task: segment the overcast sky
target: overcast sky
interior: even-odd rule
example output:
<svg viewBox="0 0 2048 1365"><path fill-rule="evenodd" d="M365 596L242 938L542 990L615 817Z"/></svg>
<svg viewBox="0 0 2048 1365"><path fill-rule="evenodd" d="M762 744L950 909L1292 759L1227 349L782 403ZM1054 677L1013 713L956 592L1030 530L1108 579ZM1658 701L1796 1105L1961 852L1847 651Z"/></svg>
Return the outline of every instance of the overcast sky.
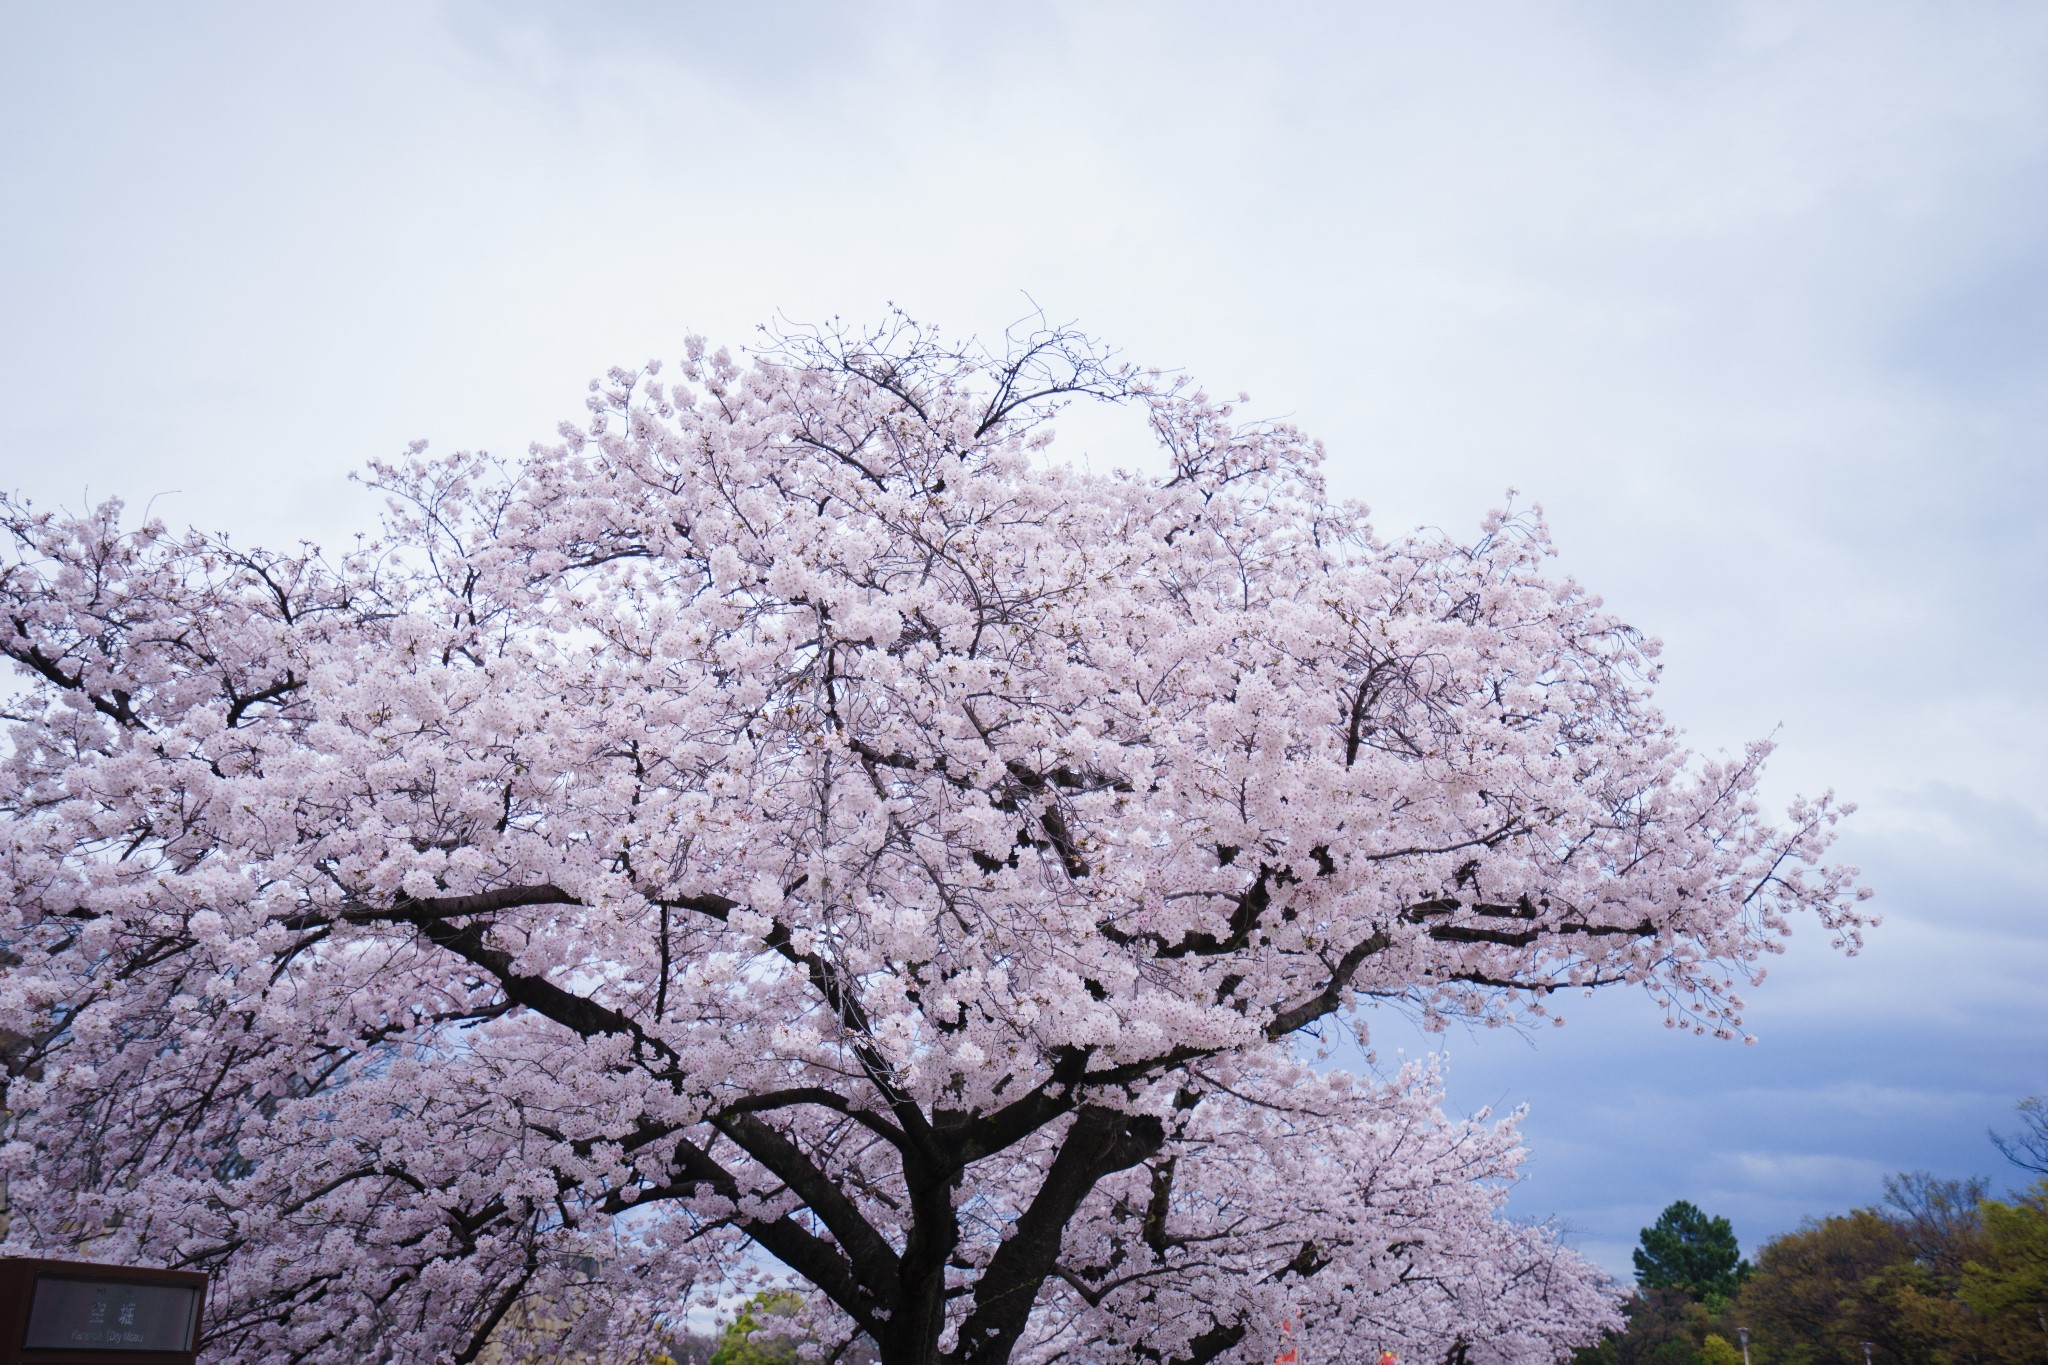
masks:
<svg viewBox="0 0 2048 1365"><path fill-rule="evenodd" d="M74 509L108 494L254 542L343 541L375 516L345 474L413 439L514 454L579 412L583 381L609 366L677 355L689 331L740 345L764 318L872 320L892 301L955 332L995 332L1035 300L1151 365L1181 368L1323 438L1337 489L1373 504L1382 529L1471 528L1511 485L1546 508L1569 569L1667 646L1664 705L1706 752L1775 732L1774 798L1831 787L1862 805L1842 848L1878 889L1887 922L1853 961L1810 932L1753 997L1754 1048L1675 1036L1642 998L1594 1000L1541 1038L1448 1036L1456 1105L1528 1104L1531 1166L1513 1209L1564 1218L1585 1251L1623 1275L1637 1230L1678 1197L1732 1217L1748 1251L1807 1217L1874 1202L1892 1170L2013 1178L1984 1137L2022 1095L2048 1090L2048 530L2048 6L2015 4L1067 5L468 3L123 6L0 4L0 483ZM1116 422L1091 423L1069 445L1099 464L1129 463ZM1388 1020L1382 1046L1432 1046Z"/></svg>

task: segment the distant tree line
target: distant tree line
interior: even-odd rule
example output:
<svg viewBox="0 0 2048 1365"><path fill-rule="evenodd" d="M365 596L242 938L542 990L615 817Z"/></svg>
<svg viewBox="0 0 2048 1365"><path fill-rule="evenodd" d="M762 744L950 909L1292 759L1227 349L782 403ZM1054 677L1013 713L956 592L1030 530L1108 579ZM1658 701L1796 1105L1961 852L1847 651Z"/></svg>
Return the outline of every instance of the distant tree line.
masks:
<svg viewBox="0 0 2048 1365"><path fill-rule="evenodd" d="M1745 1331L1749 1365L1883 1365L2035 1365L2048 1360L2048 1178L2009 1200L1987 1198L1989 1181L1944 1179L1922 1172L1887 1178L1881 1204L1815 1220L1764 1245L1753 1266L1742 1258L1730 1223L1681 1200L1672 1204L1642 1234L1634 1259L1638 1287L1625 1304L1626 1327L1574 1355L1572 1365L1742 1365ZM2022 1168L2048 1177L2048 1096L2021 1102L2019 1132L1992 1135L2001 1152Z"/></svg>

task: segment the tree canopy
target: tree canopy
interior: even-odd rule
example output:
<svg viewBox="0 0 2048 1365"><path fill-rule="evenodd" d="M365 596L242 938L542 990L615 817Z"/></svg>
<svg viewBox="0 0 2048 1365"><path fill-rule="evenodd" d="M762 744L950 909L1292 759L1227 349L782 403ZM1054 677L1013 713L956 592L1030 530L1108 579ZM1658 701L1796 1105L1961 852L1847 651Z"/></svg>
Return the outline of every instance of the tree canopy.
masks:
<svg viewBox="0 0 2048 1365"><path fill-rule="evenodd" d="M1982 1234L1975 1253L1962 1267L1958 1296L1972 1311L1988 1335L2001 1344L1996 1360L2048 1359L2048 1178L2011 1201L1987 1201L1981 1206Z"/></svg>
<svg viewBox="0 0 2048 1365"><path fill-rule="evenodd" d="M1756 1365L1863 1365L1866 1342L1873 1362L1928 1362L1932 1365L2028 1365L2048 1358L2048 1181L2009 1201L1985 1198L1988 1182L1913 1172L1885 1179L1885 1206L1814 1219L1766 1244L1733 1298L1701 1299L1682 1287L1641 1285L1625 1304L1626 1328L1574 1353L1578 1365L1730 1365L1731 1343L1750 1333ZM1694 1210L1672 1221L1697 1227Z"/></svg>
<svg viewBox="0 0 2048 1365"><path fill-rule="evenodd" d="M746 1282L769 1257L800 1282L823 1348L866 1334L890 1364L1271 1359L1280 1330L1410 1359L1547 1360L1612 1320L1603 1278L1543 1229L1500 1216L1519 1152L1512 1122L1446 1117L1429 1069L1354 1075L1308 1061L1376 1004L1493 1024L1548 1018L1558 993L1628 984L1651 992L1675 1027L1739 1035L1739 984L1803 915L1852 948L1866 920L1852 872L1821 862L1842 808L1823 796L1767 817L1755 794L1767 747L1694 758L1651 702L1655 647L1548 565L1540 518L1495 512L1472 538L1377 535L1361 507L1328 496L1315 442L1048 328L984 351L898 318L870 331L788 330L746 364L693 340L673 380L652 365L593 384L588 421L514 464L468 454L372 466L392 509L384 533L338 559L124 522L118 504L70 516L5 505L0 645L24 678L0 787L0 938L14 1247L209 1268L209 1360L469 1360L520 1302L587 1305L563 1349ZM1142 470L1092 471L1047 448L1058 404L1083 397L1135 407L1155 438Z"/></svg>
<svg viewBox="0 0 2048 1365"><path fill-rule="evenodd" d="M799 1358L798 1343L788 1331L777 1331L778 1320L787 1320L803 1313L804 1301L800 1295L787 1290L758 1292L747 1301L721 1333L707 1365L794 1365Z"/></svg>
<svg viewBox="0 0 2048 1365"><path fill-rule="evenodd" d="M1639 1246L1631 1255L1639 1287L1646 1289L1676 1289L1702 1301L1725 1300L1733 1294L1749 1272L1749 1264L1741 1259L1733 1227L1725 1217L1709 1216L1688 1201L1679 1200L1666 1207L1653 1225L1641 1230Z"/></svg>

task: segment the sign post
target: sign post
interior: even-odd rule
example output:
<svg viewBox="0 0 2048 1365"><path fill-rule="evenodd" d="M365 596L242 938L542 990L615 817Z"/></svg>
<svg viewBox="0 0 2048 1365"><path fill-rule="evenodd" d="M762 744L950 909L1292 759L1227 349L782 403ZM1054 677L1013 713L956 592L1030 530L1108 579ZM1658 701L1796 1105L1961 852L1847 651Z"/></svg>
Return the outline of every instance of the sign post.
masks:
<svg viewBox="0 0 2048 1365"><path fill-rule="evenodd" d="M0 1258L0 1365L194 1365L208 1278L202 1273L33 1258Z"/></svg>

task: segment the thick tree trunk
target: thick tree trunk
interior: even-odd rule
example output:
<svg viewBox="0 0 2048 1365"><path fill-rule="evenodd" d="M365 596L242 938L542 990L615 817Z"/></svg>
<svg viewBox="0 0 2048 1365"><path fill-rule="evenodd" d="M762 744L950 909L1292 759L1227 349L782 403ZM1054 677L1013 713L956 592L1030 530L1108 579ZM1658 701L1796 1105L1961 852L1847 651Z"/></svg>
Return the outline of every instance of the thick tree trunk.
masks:
<svg viewBox="0 0 2048 1365"><path fill-rule="evenodd" d="M1079 1110L1040 1189L985 1268L975 1289L973 1307L961 1329L956 1347L943 1358L943 1365L1005 1365L1026 1327L1039 1290L1055 1268L1065 1228L1089 1192L1104 1176L1136 1164L1160 1149L1165 1139L1164 1125L1154 1116L1135 1116L1108 1108L1085 1106ZM915 1364L940 1365L940 1357Z"/></svg>
<svg viewBox="0 0 2048 1365"><path fill-rule="evenodd" d="M1024 1332L1039 1291L1054 1270L1064 1231L1085 1198L1104 1176L1142 1161L1162 1147L1166 1133L1159 1119L1088 1105L1078 1111L1037 1194L984 1269L974 1289L973 1304L952 1351L941 1350L947 1300L945 1274L958 1242L958 1224L952 1204L952 1178L909 1172L914 1218L898 1267L896 1302L890 1317L875 1334L881 1365L1006 1365Z"/></svg>
<svg viewBox="0 0 2048 1365"><path fill-rule="evenodd" d="M958 1243L958 1224L952 1204L952 1181L920 1173L909 1173L913 1217L898 1271L898 1307L877 1342L882 1365L936 1365L941 1359L939 1344L944 1327L946 1267Z"/></svg>

